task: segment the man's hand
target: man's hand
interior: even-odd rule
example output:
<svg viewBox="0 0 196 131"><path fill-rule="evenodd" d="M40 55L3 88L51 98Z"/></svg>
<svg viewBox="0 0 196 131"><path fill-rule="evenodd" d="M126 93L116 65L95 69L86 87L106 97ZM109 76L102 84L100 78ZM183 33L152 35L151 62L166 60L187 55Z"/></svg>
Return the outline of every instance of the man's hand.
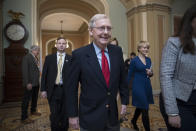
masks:
<svg viewBox="0 0 196 131"><path fill-rule="evenodd" d="M79 129L79 121L78 117L70 117L69 120L69 124L70 128L75 129Z"/></svg>
<svg viewBox="0 0 196 131"><path fill-rule="evenodd" d="M119 114L124 115L125 114L127 110L127 106L126 105L122 105L121 108L121 113Z"/></svg>
<svg viewBox="0 0 196 131"><path fill-rule="evenodd" d="M27 89L28 90L32 90L32 84L30 83L29 84L28 83L26 87Z"/></svg>
<svg viewBox="0 0 196 131"><path fill-rule="evenodd" d="M180 128L181 126L181 119L179 115L175 116L168 116L168 121L171 126L176 128Z"/></svg>
<svg viewBox="0 0 196 131"><path fill-rule="evenodd" d="M41 94L42 99L43 98L47 98L47 92L46 91L42 91Z"/></svg>

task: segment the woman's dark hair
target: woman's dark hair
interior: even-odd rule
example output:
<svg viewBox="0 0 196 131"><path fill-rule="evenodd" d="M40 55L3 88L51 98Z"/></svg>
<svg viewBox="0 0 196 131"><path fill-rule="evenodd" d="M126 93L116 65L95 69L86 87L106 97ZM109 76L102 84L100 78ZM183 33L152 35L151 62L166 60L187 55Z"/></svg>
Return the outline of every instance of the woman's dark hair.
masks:
<svg viewBox="0 0 196 131"><path fill-rule="evenodd" d="M118 41L116 37L115 37L113 38L112 38L110 42L115 41L116 41L116 45L118 46Z"/></svg>
<svg viewBox="0 0 196 131"><path fill-rule="evenodd" d="M176 36L179 36L180 38L181 44L182 42L181 47L183 48L183 52L185 53L189 53L194 54L195 52L195 48L196 48L192 39L193 30L192 25L192 21L195 17L196 19L196 4L194 5L188 9L187 10L184 15L181 22L179 29L179 31Z"/></svg>
<svg viewBox="0 0 196 131"><path fill-rule="evenodd" d="M130 55L131 56L136 56L136 53L135 52L131 52Z"/></svg>

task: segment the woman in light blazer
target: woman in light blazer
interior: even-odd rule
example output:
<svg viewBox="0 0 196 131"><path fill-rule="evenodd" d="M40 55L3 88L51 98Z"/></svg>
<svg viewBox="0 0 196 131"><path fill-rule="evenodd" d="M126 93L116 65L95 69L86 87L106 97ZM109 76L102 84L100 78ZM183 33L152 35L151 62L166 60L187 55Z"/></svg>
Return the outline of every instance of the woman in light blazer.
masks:
<svg viewBox="0 0 196 131"><path fill-rule="evenodd" d="M167 42L163 50L162 54L162 58L160 70L160 81L162 92L162 97L160 102L165 104L164 105L160 104L160 109L162 113L168 129L170 131L196 131L196 5L194 5L186 11L184 15L180 25L179 32L176 37L170 37Z"/></svg>

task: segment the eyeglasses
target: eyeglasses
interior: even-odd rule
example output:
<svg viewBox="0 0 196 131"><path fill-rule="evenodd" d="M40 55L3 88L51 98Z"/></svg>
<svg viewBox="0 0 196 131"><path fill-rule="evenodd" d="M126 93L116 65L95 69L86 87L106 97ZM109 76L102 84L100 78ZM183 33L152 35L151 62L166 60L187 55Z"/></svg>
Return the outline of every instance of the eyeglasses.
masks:
<svg viewBox="0 0 196 131"><path fill-rule="evenodd" d="M108 26L103 26L99 27L92 27L98 29L99 31L104 32L106 29L109 33L110 31L111 33L112 27Z"/></svg>

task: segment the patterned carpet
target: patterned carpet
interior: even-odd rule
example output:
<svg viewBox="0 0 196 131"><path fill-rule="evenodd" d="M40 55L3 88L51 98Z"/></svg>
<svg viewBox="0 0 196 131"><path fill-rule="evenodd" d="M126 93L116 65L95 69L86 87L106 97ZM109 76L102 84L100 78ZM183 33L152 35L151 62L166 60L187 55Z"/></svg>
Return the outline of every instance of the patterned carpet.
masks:
<svg viewBox="0 0 196 131"><path fill-rule="evenodd" d="M47 101L44 99L39 99L38 104L38 111L42 113L42 114L40 117L32 116L29 117L36 121L30 124L25 124L25 125L20 122L21 110L20 111L21 104L20 102L14 103L7 103L0 105L0 131L50 131L49 113L49 109ZM158 100L158 96L154 96L155 104L150 106L149 112L151 129L153 131L166 131L164 123L159 110ZM123 122L121 125L121 128L131 129L129 130L131 131L132 127L132 126L130 123L130 121L133 115L135 109L136 108L130 105L128 107L128 111L126 117L128 120ZM143 124L142 126L141 115L137 123L140 129L140 131L144 131ZM122 131L124 130L126 129L122 129Z"/></svg>

